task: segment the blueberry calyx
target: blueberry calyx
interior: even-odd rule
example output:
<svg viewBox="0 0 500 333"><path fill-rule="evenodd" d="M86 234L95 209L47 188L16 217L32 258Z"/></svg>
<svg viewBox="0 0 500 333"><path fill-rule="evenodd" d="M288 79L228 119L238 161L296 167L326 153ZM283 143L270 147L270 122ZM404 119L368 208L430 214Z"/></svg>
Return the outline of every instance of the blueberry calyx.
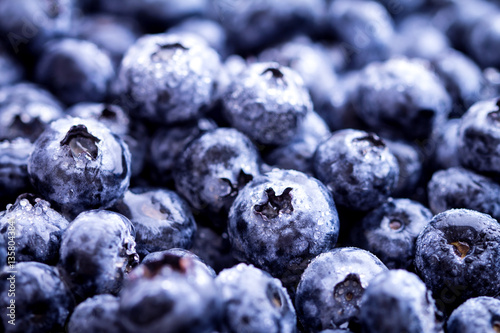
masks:
<svg viewBox="0 0 500 333"><path fill-rule="evenodd" d="M117 118L117 114L115 110L112 109L115 108L111 105L106 105L101 112L99 119L104 119L113 120Z"/></svg>
<svg viewBox="0 0 500 333"><path fill-rule="evenodd" d="M145 276L148 278L153 278L160 273L163 267L169 266L175 271L185 274L188 269L192 264L192 259L185 257L181 257L173 254L165 253L159 260L148 262L144 264L145 268Z"/></svg>
<svg viewBox="0 0 500 333"><path fill-rule="evenodd" d="M170 213L168 209L161 203L156 199L152 197L151 204L144 204L141 206L141 210L145 215L157 220L167 220L170 215Z"/></svg>
<svg viewBox="0 0 500 333"><path fill-rule="evenodd" d="M461 258L462 260L467 255L470 249L470 245L465 242L460 241L450 243L453 247L455 254Z"/></svg>
<svg viewBox="0 0 500 333"><path fill-rule="evenodd" d="M267 196L267 200L265 203L254 206L254 210L268 219L271 219L276 217L282 212L286 214L290 214L293 210L293 207L291 202L292 198L290 194L293 188L287 187L281 195L276 196L274 189L270 188L265 191Z"/></svg>
<svg viewBox="0 0 500 333"><path fill-rule="evenodd" d="M67 145L70 147L71 153L74 158L78 158L82 154L88 159L96 160L98 153L98 148L96 144L101 140L89 133L86 126L81 124L72 126L68 132L65 137L60 143L61 146Z"/></svg>
<svg viewBox="0 0 500 333"><path fill-rule="evenodd" d="M282 297L282 296L278 289L272 284L268 284L266 292L267 296L271 302L271 304L277 308L281 308L283 304Z"/></svg>
<svg viewBox="0 0 500 333"><path fill-rule="evenodd" d="M151 60L155 62L164 62L170 60L175 53L179 50L186 51L190 49L188 48L179 43L169 43L167 44L157 44L159 48L158 50L154 52L151 56Z"/></svg>
<svg viewBox="0 0 500 333"><path fill-rule="evenodd" d="M353 139L353 143L363 143L367 142L368 143L372 146L379 148L384 148L387 146L386 145L382 139L375 134L373 133L368 133L368 135Z"/></svg>
<svg viewBox="0 0 500 333"><path fill-rule="evenodd" d="M495 321L492 325L494 332L499 333L500 333L500 321Z"/></svg>
<svg viewBox="0 0 500 333"><path fill-rule="evenodd" d="M394 219L389 222L389 228L395 231L398 231L402 229L404 225L403 222L400 221L396 219Z"/></svg>
<svg viewBox="0 0 500 333"><path fill-rule="evenodd" d="M363 292L363 288L360 281L358 274L351 274L353 273L347 275L345 279L341 282L335 285L333 293L336 301L341 303L350 302L354 299L358 300Z"/></svg>
<svg viewBox="0 0 500 333"><path fill-rule="evenodd" d="M220 179L228 184L230 188L231 189L229 193L224 196L225 197L236 197L240 190L248 183L252 180L253 180L253 176L250 174L246 174L241 168L240 171L237 177L237 182L236 186L227 178L220 178Z"/></svg>
<svg viewBox="0 0 500 333"><path fill-rule="evenodd" d="M278 81L285 85L286 85L286 83L284 77L284 73L278 68L273 67L269 67L261 73L261 76L263 76L267 74L267 73L271 73L271 78L276 82Z"/></svg>

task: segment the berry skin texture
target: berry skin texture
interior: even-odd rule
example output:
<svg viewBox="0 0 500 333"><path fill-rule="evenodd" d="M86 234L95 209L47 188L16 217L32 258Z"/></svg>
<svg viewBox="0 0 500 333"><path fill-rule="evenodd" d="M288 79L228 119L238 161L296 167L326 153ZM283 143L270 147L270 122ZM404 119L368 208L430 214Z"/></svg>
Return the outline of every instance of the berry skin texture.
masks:
<svg viewBox="0 0 500 333"><path fill-rule="evenodd" d="M91 210L80 214L71 223L63 235L60 251L60 260L58 266L65 281L71 289L77 300L81 300L99 294L107 293L116 294L120 291L124 277L138 262L138 256L135 250L134 231L132 223L121 214L103 210Z"/></svg>
<svg viewBox="0 0 500 333"><path fill-rule="evenodd" d="M9 333L44 333L59 332L63 330L67 318L73 310L75 305L71 293L62 280L58 271L55 267L49 266L45 264L36 262L22 262L16 264L15 285L15 325L7 323L13 318L8 317L8 307L12 298L9 295L12 280L7 280L13 275L7 270L0 272L0 306L4 311L0 314L3 326L2 332Z"/></svg>
<svg viewBox="0 0 500 333"><path fill-rule="evenodd" d="M339 227L339 221L337 211L333 200L325 186L315 179L297 171L276 169L256 178L245 186L239 193L234 202L229 213L228 228L229 239L232 245L234 254L238 259L248 262L268 272L275 277L280 278L287 287L295 285L309 261L319 254L329 250L335 246L338 237Z"/></svg>
<svg viewBox="0 0 500 333"><path fill-rule="evenodd" d="M312 110L312 101L301 77L291 69L272 62L254 63L241 73L237 77L231 84L223 97L224 113L231 126L241 131L254 141L264 145L279 145L288 143L297 133L304 118L308 112Z"/></svg>
<svg viewBox="0 0 500 333"><path fill-rule="evenodd" d="M440 315L437 311L435 304L430 292L426 288L425 284L421 281L417 275L404 270L389 270L378 275L371 280L361 300L360 317L362 324L363 332L378 333L398 333L402 332L415 333L442 333L442 324L438 319Z"/></svg>
<svg viewBox="0 0 500 333"><path fill-rule="evenodd" d="M495 333L500 332L500 300L490 297L479 297L470 299L461 305L452 313L447 322L446 328L448 333L463 333L490 332Z"/></svg>
<svg viewBox="0 0 500 333"><path fill-rule="evenodd" d="M36 261L52 265L57 263L59 256L59 251L62 235L66 229L69 223L61 214L51 208L49 203L30 194L21 194L13 205L9 205L6 211L0 213L0 237L4 238L7 244L12 236L8 227L15 225L15 243L16 261L20 262L25 261Z"/></svg>
<svg viewBox="0 0 500 333"><path fill-rule="evenodd" d="M420 60L411 60L403 58L395 58L382 63L371 63L360 72L358 80L358 86L352 97L351 102L357 116L371 128L376 129L378 134L388 138L403 136L410 140L427 138L435 127L440 126L446 119L451 110L451 98L440 80L430 69L427 63Z"/></svg>
<svg viewBox="0 0 500 333"><path fill-rule="evenodd" d="M170 124L195 119L202 115L204 107L211 103L215 89L215 83L220 70L220 61L218 53L209 47L202 38L190 34L171 34L146 35L137 40L135 44L129 48L122 61L118 77L117 90L121 97L121 106L128 111L131 116L165 124Z"/></svg>
<svg viewBox="0 0 500 333"><path fill-rule="evenodd" d="M197 266L197 269L205 270L208 274L214 278L216 278L217 275L213 268L206 264L200 257L188 250L180 248L171 248L167 250L149 253L141 262L141 265L154 265L160 263L164 260L165 256L172 255L181 258L187 257L190 260L192 260L193 265Z"/></svg>
<svg viewBox="0 0 500 333"><path fill-rule="evenodd" d="M465 167L476 171L480 173L485 173L499 175L500 173L500 133L500 99L495 98L478 102L473 105L463 116L459 125L458 152L461 164Z"/></svg>
<svg viewBox="0 0 500 333"><path fill-rule="evenodd" d="M140 265L130 273L120 294L120 300L119 319L127 333L173 333L177 332L194 333L212 333L221 315L221 299L213 278L206 269L195 264L189 256L166 253L163 258Z"/></svg>
<svg viewBox="0 0 500 333"><path fill-rule="evenodd" d="M128 187L131 173L130 162L131 157L128 147L119 137L95 120L67 117L51 123L47 130L42 133L36 142L28 163L28 172L33 186L40 192L43 197L52 203L66 216L73 218L82 211L97 208L106 208L112 206L124 193Z"/></svg>
<svg viewBox="0 0 500 333"><path fill-rule="evenodd" d="M119 299L113 295L106 294L102 295L98 295L88 299L78 305L73 312L69 320L67 328L67 333L86 333L90 332L103 333L121 333L122 329L118 320Z"/></svg>
<svg viewBox="0 0 500 333"><path fill-rule="evenodd" d="M9 203L10 203L20 194L33 191L29 178L27 167L28 165L28 160L34 146L29 140L23 138L19 138L11 141L0 141L0 205L4 206Z"/></svg>
<svg viewBox="0 0 500 333"><path fill-rule="evenodd" d="M408 199L394 199L390 198L384 204L370 212L357 224L351 232L352 237L355 238L353 244L373 253L390 269L411 269L415 255L417 237L431 219L433 215L431 211L419 203Z"/></svg>
<svg viewBox="0 0 500 333"><path fill-rule="evenodd" d="M432 292L439 310L448 314L463 302L472 297L485 296L497 296L500 292L499 284L491 282L500 280L500 224L490 216L476 211L464 209L451 209L437 215L432 219L418 237L415 259L415 266L421 278Z"/></svg>
<svg viewBox="0 0 500 333"><path fill-rule="evenodd" d="M254 332L259 333L291 333L296 332L296 314L291 300L286 290L278 279L272 277L267 273L253 266L242 264L223 270L215 280L222 296L224 309L223 324L223 332L232 333Z"/></svg>
<svg viewBox="0 0 500 333"><path fill-rule="evenodd" d="M336 204L351 209L363 211L369 210L378 206L388 198L396 187L398 181L399 171L397 160L386 145L384 141L375 134L353 129L335 131L330 138L318 146L314 158L313 163L316 176L326 185L333 195Z"/></svg>
<svg viewBox="0 0 500 333"><path fill-rule="evenodd" d="M307 332L315 332L326 329L333 329L358 318L361 299L365 290L376 275L387 270L384 264L370 252L356 248L337 248L328 252L321 254L311 261L300 280L295 299L295 305L298 317Z"/></svg>

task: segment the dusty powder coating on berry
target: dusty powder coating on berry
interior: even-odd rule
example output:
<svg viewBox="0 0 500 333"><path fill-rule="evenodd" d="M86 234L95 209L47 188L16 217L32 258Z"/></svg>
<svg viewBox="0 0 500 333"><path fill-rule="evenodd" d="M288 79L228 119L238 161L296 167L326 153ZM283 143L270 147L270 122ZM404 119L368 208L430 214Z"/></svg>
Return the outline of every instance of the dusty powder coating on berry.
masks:
<svg viewBox="0 0 500 333"><path fill-rule="evenodd" d="M121 139L95 120L66 117L54 122L50 126L36 141L34 150L30 157L28 164L28 170L31 182L44 198L53 203L60 209L63 214L72 217L87 209L110 207L116 200L122 196L128 187L131 173L130 166L130 153L126 144Z"/></svg>
<svg viewBox="0 0 500 333"><path fill-rule="evenodd" d="M334 201L325 186L315 179L297 171L276 169L266 174L257 177L240 191L229 212L228 229L229 237L235 256L269 272L273 276L281 279L286 286L295 285L308 262L317 255L334 247L337 240L339 228L339 221Z"/></svg>
<svg viewBox="0 0 500 333"><path fill-rule="evenodd" d="M500 332L500 300L492 297L476 297L468 300L453 311L447 322L446 328L448 333L464 333L487 332Z"/></svg>
<svg viewBox="0 0 500 333"><path fill-rule="evenodd" d="M291 69L272 62L252 64L237 77L228 88L223 99L225 116L231 125L245 134L256 142L267 145L286 144L296 135L307 112L312 111L312 101L301 77Z"/></svg>
<svg viewBox="0 0 500 333"><path fill-rule="evenodd" d="M313 162L315 174L328 188L332 193L336 204L355 210L365 211L375 208L388 198L397 186L399 171L397 160L389 150L384 141L376 135L359 130L347 129L335 132L330 138L319 145L316 151Z"/></svg>
<svg viewBox="0 0 500 333"><path fill-rule="evenodd" d="M85 333L90 332L113 333L122 333L117 316L119 307L119 298L108 294L103 295L98 295L88 299L78 305L73 312L68 322L67 331L69 333Z"/></svg>
<svg viewBox="0 0 500 333"><path fill-rule="evenodd" d="M60 251L60 260L58 266L65 281L71 289L76 298L80 300L99 294L107 293L116 294L120 291L125 276L138 262L138 256L135 249L134 230L132 223L121 214L103 210L90 210L79 215L70 225L63 236Z"/></svg>
<svg viewBox="0 0 500 333"><path fill-rule="evenodd" d="M361 71L358 80L358 86L351 98L352 105L359 118L371 128L376 129L378 134L389 137L399 136L403 135L407 139L420 139L428 137L434 128L443 124L451 110L451 100L441 81L429 68L427 63L421 60L411 60L403 58L395 58L382 63L372 63Z"/></svg>
<svg viewBox="0 0 500 333"><path fill-rule="evenodd" d="M10 319L7 315L9 312L5 310L0 313L1 318L3 322L3 332L14 333L27 333L56 332L63 331L66 320L73 310L75 305L71 293L62 279L57 269L42 263L34 262L24 262L16 264L15 285L15 325L7 324ZM9 290L12 282L7 279L12 276L12 273L5 271L0 274L0 305L2 309L7 309L10 305L13 298L9 296Z"/></svg>
<svg viewBox="0 0 500 333"><path fill-rule="evenodd" d="M220 68L220 61L217 52L210 48L201 38L194 35L184 33L182 34L168 34L148 35L140 38L127 52L122 61L121 67L118 78L118 92L121 96L121 104L131 115L167 124L189 120L199 117L203 111L203 107L211 103L215 89L216 81Z"/></svg>
<svg viewBox="0 0 500 333"><path fill-rule="evenodd" d="M34 147L32 143L28 140L23 138L18 138L11 141L0 141L0 202L8 201L20 194L32 191L31 185L27 169L28 161L30 155Z"/></svg>
<svg viewBox="0 0 500 333"><path fill-rule="evenodd" d="M170 255L175 256L181 258L185 257L192 261L192 264L198 266L197 270L198 269L206 270L204 271L214 278L216 278L217 275L213 268L206 263L198 256L192 252L188 250L180 248L171 248L167 250L149 253L141 262L142 265L155 265L155 264L163 261L165 257Z"/></svg>
<svg viewBox="0 0 500 333"><path fill-rule="evenodd" d="M323 253L316 257L308 266L301 278L297 290L295 302L298 318L308 332L314 332L324 329L337 328L341 325L358 318L361 298L373 277L388 269L377 257L367 251L355 248L338 248L329 252Z"/></svg>
<svg viewBox="0 0 500 333"><path fill-rule="evenodd" d="M51 264L56 264L59 257L59 251L62 235L66 229L69 222L60 214L51 208L48 202L29 194L24 194L19 196L13 205L9 205L6 211L0 213L0 237L3 237L7 243L11 236L9 226L15 226L15 245L16 259L18 262L25 261L36 261Z"/></svg>
<svg viewBox="0 0 500 333"><path fill-rule="evenodd" d="M360 318L364 330L373 333L398 333L402 332L415 333L443 333L442 324L438 317L438 313L430 292L426 288L425 284L414 274L404 270L389 270L378 275L372 279L363 296L361 301L360 312Z"/></svg>
<svg viewBox="0 0 500 333"><path fill-rule="evenodd" d="M217 285L221 292L224 307L223 326L225 332L236 333L244 331L249 332L274 333L291 333L296 332L296 314L291 300L286 290L278 279L271 277L268 273L250 265L240 264L228 269L223 270L216 279Z"/></svg>
<svg viewBox="0 0 500 333"><path fill-rule="evenodd" d="M500 279L500 224L489 215L466 209L451 209L435 216L418 237L415 259L415 265L420 276L433 294L439 310L449 313L464 301L470 298L480 296L497 296L500 292L499 283L491 283Z"/></svg>

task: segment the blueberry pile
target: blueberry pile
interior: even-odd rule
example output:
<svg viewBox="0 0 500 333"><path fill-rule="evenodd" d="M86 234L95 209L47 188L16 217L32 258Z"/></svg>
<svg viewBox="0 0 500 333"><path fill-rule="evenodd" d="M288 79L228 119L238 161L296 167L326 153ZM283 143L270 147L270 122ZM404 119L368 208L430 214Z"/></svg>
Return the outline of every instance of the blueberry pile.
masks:
<svg viewBox="0 0 500 333"><path fill-rule="evenodd" d="M484 333L500 333L500 0L0 0L0 333Z"/></svg>

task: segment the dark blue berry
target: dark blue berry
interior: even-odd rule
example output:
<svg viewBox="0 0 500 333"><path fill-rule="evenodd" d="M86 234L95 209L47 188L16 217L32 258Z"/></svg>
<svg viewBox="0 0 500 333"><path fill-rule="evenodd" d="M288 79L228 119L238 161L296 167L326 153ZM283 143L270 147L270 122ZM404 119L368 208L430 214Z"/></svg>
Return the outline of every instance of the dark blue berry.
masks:
<svg viewBox="0 0 500 333"><path fill-rule="evenodd" d="M180 248L169 248L171 249L156 252L152 252L145 256L143 260L141 261L141 265L154 265L163 261L165 256L172 255L181 258L186 257L191 260L192 260L192 264L199 267L196 269L201 269L205 270L208 274L214 278L218 275L216 273L211 266L207 265L201 258L192 252L188 250Z"/></svg>
<svg viewBox="0 0 500 333"><path fill-rule="evenodd" d="M474 57L480 66L485 67L500 67L500 61L497 56L496 50L500 47L500 14L498 6L496 10L489 13L480 19L472 28L468 37L468 49L473 57Z"/></svg>
<svg viewBox="0 0 500 333"><path fill-rule="evenodd" d="M24 76L25 69L21 65L16 58L11 55L7 50L7 46L0 43L0 87L5 86L11 85L15 83L20 81Z"/></svg>
<svg viewBox="0 0 500 333"><path fill-rule="evenodd" d="M108 294L98 295L88 299L78 305L74 310L67 325L67 333L86 333L90 332L103 333L120 333L123 331L118 320L119 298Z"/></svg>
<svg viewBox="0 0 500 333"><path fill-rule="evenodd" d="M458 150L459 139L459 128L461 121L460 119L450 119L443 124L443 126L437 127L431 137L431 141L435 146L430 148L435 148L433 158L435 166L440 169L444 169L461 166L460 165Z"/></svg>
<svg viewBox="0 0 500 333"><path fill-rule="evenodd" d="M0 141L0 205L5 206L2 204L12 203L17 196L24 193L33 191L29 178L28 169L27 171L29 157L34 147L33 144L26 139L20 138L10 141Z"/></svg>
<svg viewBox="0 0 500 333"><path fill-rule="evenodd" d="M74 105L65 111L69 116L85 119L94 119L100 122L108 128L111 132L120 136L123 138L127 135L130 121L128 116L120 106L112 104L83 102Z"/></svg>
<svg viewBox="0 0 500 333"><path fill-rule="evenodd" d="M337 204L355 210L369 210L375 208L388 198L396 187L398 181L399 169L397 161L383 140L376 135L359 130L345 129L333 133L331 137L319 145L315 154L313 163L316 176L326 185L331 192Z"/></svg>
<svg viewBox="0 0 500 333"><path fill-rule="evenodd" d="M478 297L470 299L453 311L447 322L446 328L448 333L463 333L486 332L500 332L500 300L490 297Z"/></svg>
<svg viewBox="0 0 500 333"><path fill-rule="evenodd" d="M393 192L393 197L406 197L411 195L415 190L420 180L423 173L423 162L421 157L421 153L416 146L406 141L394 140L384 140L387 146L396 159L399 167L399 175L397 184Z"/></svg>
<svg viewBox="0 0 500 333"><path fill-rule="evenodd" d="M225 30L218 22L208 19L194 17L186 20L168 30L169 33L190 33L195 34L203 38L209 46L218 52L223 58L229 52L227 49L227 35Z"/></svg>

